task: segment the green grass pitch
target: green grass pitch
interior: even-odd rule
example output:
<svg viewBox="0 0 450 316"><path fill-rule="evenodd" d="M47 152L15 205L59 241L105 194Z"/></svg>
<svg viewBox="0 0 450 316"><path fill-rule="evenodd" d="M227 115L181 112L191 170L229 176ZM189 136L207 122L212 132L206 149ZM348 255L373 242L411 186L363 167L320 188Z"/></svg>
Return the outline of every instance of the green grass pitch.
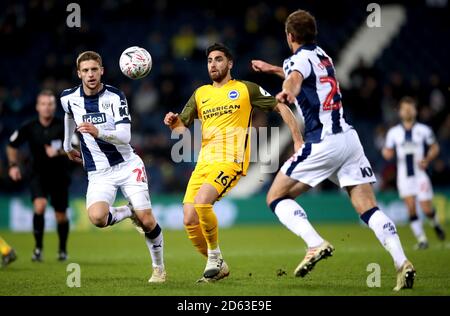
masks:
<svg viewBox="0 0 450 316"><path fill-rule="evenodd" d="M430 244L430 249L419 251L413 250L414 240L408 226L398 228L407 255L417 268L417 275L414 289L396 293L391 290L395 284L395 271L390 257L377 241L371 230L359 225L323 224L317 226L318 231L336 247L334 256L318 263L313 271L306 278L294 278L293 271L306 252L304 243L281 225L261 226L241 226L220 230L220 242L222 251L231 271L230 277L214 284L195 284L196 280L201 276L205 261L194 249L183 231L165 230L165 259L169 280L164 284L152 285L147 282L151 272L149 255L142 236L135 231L124 231L111 228L86 232L72 232L69 241L69 260L64 263L56 262L57 235L48 232L45 236L44 263L32 263L30 259L33 242L31 233L0 232L3 237L17 250L18 260L0 271L0 295L149 295L153 296L166 295L175 296L198 295L202 296L241 295L273 296L282 295L292 296L319 295L450 295L450 241L438 242L431 229L427 228ZM73 262L81 266L81 288L69 288L65 282L69 274L66 270L67 264ZM369 273L366 266L371 263L378 263L381 268L381 287L369 288L366 283Z"/></svg>

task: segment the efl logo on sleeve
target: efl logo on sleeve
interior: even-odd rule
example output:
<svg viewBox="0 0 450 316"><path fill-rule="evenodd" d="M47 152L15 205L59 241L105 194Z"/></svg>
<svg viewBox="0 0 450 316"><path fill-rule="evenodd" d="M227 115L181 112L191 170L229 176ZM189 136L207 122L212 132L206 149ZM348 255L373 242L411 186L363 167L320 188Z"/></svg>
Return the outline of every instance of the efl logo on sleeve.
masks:
<svg viewBox="0 0 450 316"><path fill-rule="evenodd" d="M82 116L83 122L86 122L91 123L95 125L98 124L102 124L107 122L105 113L97 112L99 113L89 113Z"/></svg>

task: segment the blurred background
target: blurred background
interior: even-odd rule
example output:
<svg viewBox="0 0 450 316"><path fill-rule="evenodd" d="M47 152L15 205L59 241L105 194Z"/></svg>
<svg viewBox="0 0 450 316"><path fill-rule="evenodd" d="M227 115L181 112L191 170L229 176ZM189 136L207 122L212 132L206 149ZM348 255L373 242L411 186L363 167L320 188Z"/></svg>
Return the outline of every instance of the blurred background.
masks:
<svg viewBox="0 0 450 316"><path fill-rule="evenodd" d="M419 105L418 120L431 126L441 147L440 157L430 165L429 172L437 194L436 202L444 219L449 210L450 164L449 51L447 42L450 37L448 0L428 0L401 2L377 1L381 8L381 27L368 27L368 1L248 1L244 3L200 1L175 2L166 0L146 1L77 1L81 8L81 28L71 28L66 25L68 1L2 1L0 5L0 159L0 226L21 229L24 216L19 209L31 212L26 181L17 184L8 179L5 149L9 136L27 119L35 117L35 96L41 89L49 88L58 95L62 90L80 84L76 75L75 58L83 50L95 50L102 55L105 69L104 82L117 87L126 93L132 118L132 144L147 165L153 201L161 202L160 215L169 214L168 205L180 205L182 195L195 163L173 163L170 153L174 141L162 121L167 111L180 112L196 87L209 82L204 49L213 42L223 42L233 50L236 59L233 74L235 78L254 81L274 95L279 91L282 82L278 77L253 73L249 64L252 59L261 59L279 65L291 54L285 42L284 21L288 14L298 8L309 10L316 17L318 25L318 43L333 59L341 85L344 110L359 134L367 155L377 175L376 191L387 208L402 209L395 191L395 161L385 162L380 154L387 129L397 123L396 104L403 95L410 95L417 99ZM153 57L153 69L146 79L132 81L121 74L118 64L119 56L125 48L136 45L146 48ZM337 215L328 211L330 205L348 207L334 186L325 181L304 202L320 210L315 216L330 220L356 218L353 213ZM242 201L226 200L229 217L239 218L243 221L273 220L263 200L273 175L264 181L246 202L258 209L254 217L241 214L246 207ZM87 182L84 171L78 166L72 165L71 209L82 209ZM255 112L253 126L280 126L280 120L277 115ZM281 149L280 164L293 153L289 144ZM329 196L318 204L315 196ZM179 218L167 216L167 225ZM24 167L29 159L24 148ZM58 115L62 116L62 109L58 108Z"/></svg>

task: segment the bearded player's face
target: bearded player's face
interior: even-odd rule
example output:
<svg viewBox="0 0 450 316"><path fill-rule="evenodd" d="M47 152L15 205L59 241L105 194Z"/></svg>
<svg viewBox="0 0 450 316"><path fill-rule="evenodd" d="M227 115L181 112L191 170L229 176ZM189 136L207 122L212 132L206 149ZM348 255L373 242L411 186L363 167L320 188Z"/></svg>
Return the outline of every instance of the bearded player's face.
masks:
<svg viewBox="0 0 450 316"><path fill-rule="evenodd" d="M232 61L227 58L223 52L219 51L212 51L208 56L208 72L211 80L216 82L220 82L227 76L230 71L232 67Z"/></svg>

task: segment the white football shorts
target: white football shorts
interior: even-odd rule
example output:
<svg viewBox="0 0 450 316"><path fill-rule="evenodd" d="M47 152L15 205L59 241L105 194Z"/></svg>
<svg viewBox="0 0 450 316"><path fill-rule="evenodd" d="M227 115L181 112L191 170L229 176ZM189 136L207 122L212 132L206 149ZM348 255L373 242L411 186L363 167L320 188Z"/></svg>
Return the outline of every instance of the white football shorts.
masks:
<svg viewBox="0 0 450 316"><path fill-rule="evenodd" d="M410 196L416 196L419 201L427 201L432 200L433 196L433 191L431 182L428 176L425 172L420 172L413 176L407 177L397 177L397 186L399 193L399 197L404 198Z"/></svg>
<svg viewBox="0 0 450 316"><path fill-rule="evenodd" d="M117 191L120 188L124 196L132 205L135 210L143 210L150 209L151 205L144 163L139 156L133 154L133 158L111 167L100 170L88 172L88 178L89 182L87 191L86 202L87 209L92 203L103 201L113 206Z"/></svg>
<svg viewBox="0 0 450 316"><path fill-rule="evenodd" d="M376 182L376 178L369 162L365 155L364 151L356 131L353 128L345 132L326 136L320 143L306 143L288 160L283 165L279 170L291 178L313 187L320 183L326 179L330 180L340 187L344 187L367 183L372 183Z"/></svg>

